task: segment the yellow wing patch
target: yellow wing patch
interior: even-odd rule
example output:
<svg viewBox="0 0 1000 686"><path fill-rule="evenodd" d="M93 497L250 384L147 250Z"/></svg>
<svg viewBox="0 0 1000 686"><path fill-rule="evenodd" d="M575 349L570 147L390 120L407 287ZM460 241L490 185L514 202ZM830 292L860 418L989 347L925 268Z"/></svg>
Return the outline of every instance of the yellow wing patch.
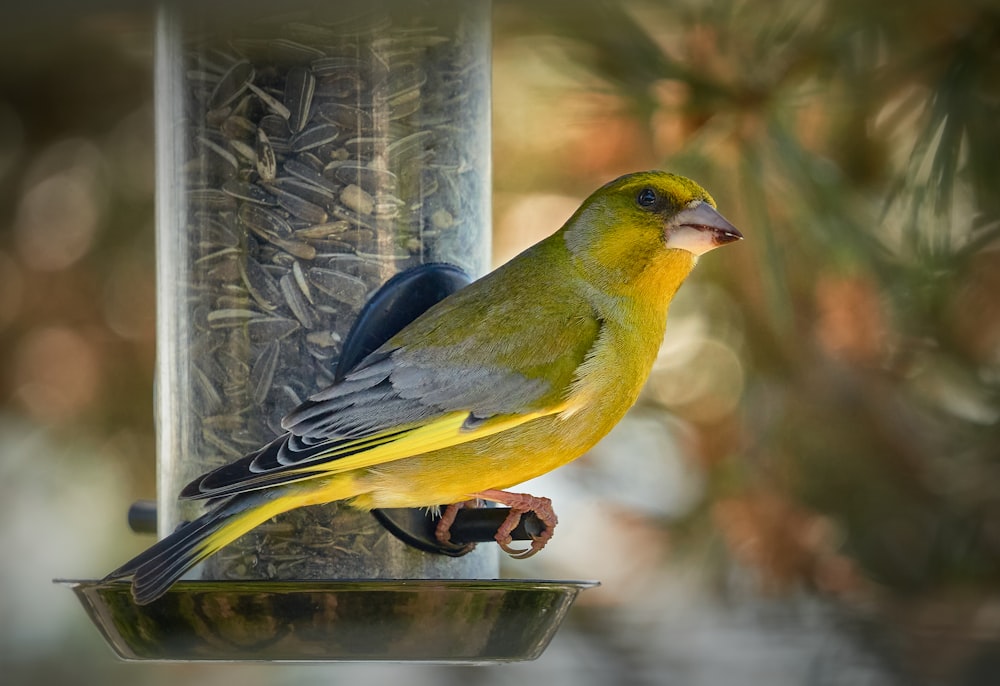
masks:
<svg viewBox="0 0 1000 686"><path fill-rule="evenodd" d="M357 469L362 469L476 440L508 430L535 419L558 413L566 409L566 402L558 406L524 414L498 416L485 421L472 428L464 428L468 416L468 412L452 412L426 424L402 431L394 430L375 436L338 445L328 453L324 453L315 457L324 461L292 470L293 473L334 475Z"/></svg>

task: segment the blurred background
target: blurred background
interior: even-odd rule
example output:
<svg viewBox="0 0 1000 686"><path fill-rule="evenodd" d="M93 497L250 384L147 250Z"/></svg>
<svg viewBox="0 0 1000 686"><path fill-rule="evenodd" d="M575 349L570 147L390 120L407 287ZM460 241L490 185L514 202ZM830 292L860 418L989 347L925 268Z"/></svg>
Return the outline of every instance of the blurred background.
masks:
<svg viewBox="0 0 1000 686"><path fill-rule="evenodd" d="M937 685L986 686L1000 682L1000 4L987 0L930 1L695 0L584 4L494 1L494 262L498 264L559 226L593 188L628 170L663 168L691 176L707 187L748 240L706 257L675 301L662 354L642 399L626 421L591 454L525 489L553 497L563 525L543 555L503 567L508 576L601 579L603 587L584 593L546 654L535 663L489 669L367 665L297 666L123 664L113 657L68 590L51 585L52 577L99 577L152 541L126 529L127 504L155 494L152 408L154 344L152 13L124 2L42 3L0 10L0 406L0 659L4 683L213 684L335 683L352 679L406 679L408 684L549 682L558 684Z"/></svg>

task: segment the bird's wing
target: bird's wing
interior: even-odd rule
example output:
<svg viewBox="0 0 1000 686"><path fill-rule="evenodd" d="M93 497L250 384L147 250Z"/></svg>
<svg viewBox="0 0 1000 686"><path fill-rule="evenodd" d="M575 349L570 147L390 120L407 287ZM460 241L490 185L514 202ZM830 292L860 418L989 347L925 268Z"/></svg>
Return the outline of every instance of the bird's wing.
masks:
<svg viewBox="0 0 1000 686"><path fill-rule="evenodd" d="M555 332L549 327L524 326L524 310L515 302L506 302L475 313L478 323L467 331L453 330L454 308L473 301L463 289L463 298L430 312L361 363L341 381L317 393L287 416L282 425L289 431L255 453L209 473L188 485L180 495L187 498L214 498L280 484L372 466L482 438L566 409L566 396L578 368L596 340L600 325L584 302L541 312L562 318ZM496 332L508 331L514 316L520 316L517 340L506 340ZM546 331L542 338L530 332ZM517 362L529 358L531 365Z"/></svg>

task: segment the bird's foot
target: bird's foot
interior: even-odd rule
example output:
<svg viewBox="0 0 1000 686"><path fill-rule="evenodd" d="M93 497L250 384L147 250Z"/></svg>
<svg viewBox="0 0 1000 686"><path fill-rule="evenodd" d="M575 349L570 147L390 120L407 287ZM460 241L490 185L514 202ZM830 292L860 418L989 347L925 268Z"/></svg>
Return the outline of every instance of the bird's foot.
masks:
<svg viewBox="0 0 1000 686"><path fill-rule="evenodd" d="M476 494L477 498L498 503L511 508L510 513L496 532L495 539L501 548L512 557L516 559L524 559L532 556L542 549L552 536L558 520L549 498L532 496L527 494L514 493L498 490L488 490ZM546 527L538 536L532 536L531 546L526 549L516 549L511 546L512 540L511 532L518 526L523 515L532 511Z"/></svg>
<svg viewBox="0 0 1000 686"><path fill-rule="evenodd" d="M451 542L451 528L459 511L470 501L461 501L463 502L454 503L447 505L443 511L435 527L435 538L444 547L467 552L475 548L475 543L458 544Z"/></svg>

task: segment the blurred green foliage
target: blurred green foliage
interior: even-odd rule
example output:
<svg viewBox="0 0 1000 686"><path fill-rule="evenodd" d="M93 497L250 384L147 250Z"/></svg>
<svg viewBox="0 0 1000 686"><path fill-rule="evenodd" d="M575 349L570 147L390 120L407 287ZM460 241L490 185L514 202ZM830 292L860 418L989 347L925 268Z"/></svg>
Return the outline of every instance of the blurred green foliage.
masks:
<svg viewBox="0 0 1000 686"><path fill-rule="evenodd" d="M564 2L523 8L521 25L565 38L563 57L577 75L598 78L648 130L652 141L669 124L678 140L661 165L693 175L710 188L749 238L736 269L723 269L722 259L704 265L742 309L748 382L738 422L741 430L718 469L721 496L773 490L833 519L845 535L843 546L870 579L900 593L931 592L972 584L995 590L1000 578L1000 307L995 296L1000 255L1000 6L976 0L953 2L701 2L594 3L572 9Z"/></svg>

